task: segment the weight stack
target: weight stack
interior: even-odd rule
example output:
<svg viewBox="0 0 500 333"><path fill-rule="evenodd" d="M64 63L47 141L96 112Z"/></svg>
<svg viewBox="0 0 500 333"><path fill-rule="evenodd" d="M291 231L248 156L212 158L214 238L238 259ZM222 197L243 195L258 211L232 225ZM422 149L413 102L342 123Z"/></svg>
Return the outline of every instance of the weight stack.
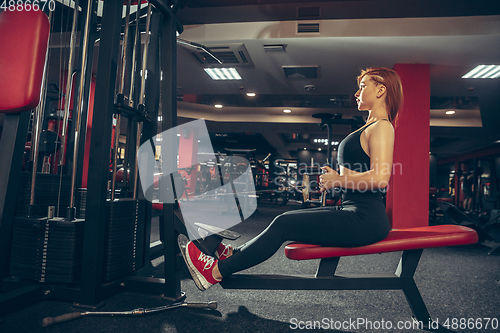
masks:
<svg viewBox="0 0 500 333"><path fill-rule="evenodd" d="M113 201L108 200L106 203L106 228L104 258L104 274L103 278L105 282L115 280L124 276L142 267L143 266L144 246L144 237L146 206L145 200L127 199L121 199Z"/></svg>
<svg viewBox="0 0 500 333"><path fill-rule="evenodd" d="M87 188L80 188L77 193L76 202L76 216L81 219L85 219L87 195ZM121 198L122 194L120 190L115 190L115 198ZM111 191L107 191L107 199L110 200L111 196Z"/></svg>
<svg viewBox="0 0 500 333"><path fill-rule="evenodd" d="M10 268L10 274L17 277L42 282L74 283L79 281L81 277L84 220L67 221L62 218L40 218L36 219L22 216L15 218L13 230L12 246Z"/></svg>
<svg viewBox="0 0 500 333"><path fill-rule="evenodd" d="M71 182L70 176L66 175L61 176L56 174L51 174L37 173L35 191L35 210L34 212L36 216L46 216L49 205L56 207L56 216L65 216L66 212L66 209L69 205ZM15 216L24 216L28 214L31 190L31 172L22 172L20 179Z"/></svg>
<svg viewBox="0 0 500 333"><path fill-rule="evenodd" d="M33 218L25 216L17 216L14 221L10 268L11 276L42 282L75 283L81 280L83 253L84 219L76 219L68 222L63 218ZM106 202L106 217L103 280L107 282L121 278L142 267L144 263L144 249L146 201L131 199L122 199Z"/></svg>
<svg viewBox="0 0 500 333"><path fill-rule="evenodd" d="M87 194L87 189L85 188L80 188L77 193L76 202L76 216L81 219L85 219L86 206Z"/></svg>

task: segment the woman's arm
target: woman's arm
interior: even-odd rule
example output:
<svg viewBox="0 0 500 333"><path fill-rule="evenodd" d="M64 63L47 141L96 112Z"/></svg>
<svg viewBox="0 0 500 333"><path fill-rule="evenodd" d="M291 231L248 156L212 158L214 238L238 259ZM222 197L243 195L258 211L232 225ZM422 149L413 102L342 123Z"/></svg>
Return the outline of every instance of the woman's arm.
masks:
<svg viewBox="0 0 500 333"><path fill-rule="evenodd" d="M347 172L341 176L331 168L325 167L326 173L320 176L322 186L322 190L329 189L333 187L340 187L350 189L354 189L362 191L383 189L387 186L392 172L394 140L394 130L390 122L384 121L379 121L370 128L368 140L368 146L371 166L370 170L361 173L351 172Z"/></svg>

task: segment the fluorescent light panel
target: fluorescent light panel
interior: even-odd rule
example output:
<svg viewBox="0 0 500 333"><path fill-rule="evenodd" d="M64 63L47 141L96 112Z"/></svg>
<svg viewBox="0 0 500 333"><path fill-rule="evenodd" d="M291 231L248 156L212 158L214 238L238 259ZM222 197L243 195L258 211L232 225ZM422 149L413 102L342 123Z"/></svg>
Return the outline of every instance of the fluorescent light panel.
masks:
<svg viewBox="0 0 500 333"><path fill-rule="evenodd" d="M500 77L500 65L479 65L473 69L463 76L461 77L464 78L491 78L491 79Z"/></svg>
<svg viewBox="0 0 500 333"><path fill-rule="evenodd" d="M241 77L235 68L204 68L204 69L209 76L214 80L241 80Z"/></svg>

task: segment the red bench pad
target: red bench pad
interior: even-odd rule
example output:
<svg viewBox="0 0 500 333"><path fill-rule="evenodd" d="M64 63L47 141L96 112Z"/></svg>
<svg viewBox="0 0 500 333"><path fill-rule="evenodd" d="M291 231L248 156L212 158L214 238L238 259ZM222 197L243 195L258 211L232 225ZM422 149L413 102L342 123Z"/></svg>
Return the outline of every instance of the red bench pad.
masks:
<svg viewBox="0 0 500 333"><path fill-rule="evenodd" d="M324 247L317 245L306 244L295 242L288 244L285 248L285 254L289 259L298 260L304 260L346 256L371 254L389 252L437 247L464 245L477 243L478 239L476 231L467 227L456 225L439 225L437 226L431 226L403 229L391 230L387 238L379 242L367 246L347 248L339 247Z"/></svg>
<svg viewBox="0 0 500 333"><path fill-rule="evenodd" d="M12 11L6 10L0 13L0 71L1 75L0 84L0 113L17 113L33 109L38 105L40 98L41 85L45 64L49 34L49 23L47 15L40 10L36 11Z"/></svg>

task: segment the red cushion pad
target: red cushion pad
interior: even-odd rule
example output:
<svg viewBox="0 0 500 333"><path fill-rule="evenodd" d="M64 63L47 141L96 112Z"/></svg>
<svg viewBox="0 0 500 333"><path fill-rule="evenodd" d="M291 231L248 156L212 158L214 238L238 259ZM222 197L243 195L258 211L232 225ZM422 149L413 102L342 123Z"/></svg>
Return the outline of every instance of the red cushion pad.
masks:
<svg viewBox="0 0 500 333"><path fill-rule="evenodd" d="M41 83L43 75L49 35L49 23L47 15L41 11L6 11L0 12L0 71L1 75L0 84L0 113L17 113L33 109L38 105L40 98Z"/></svg>
<svg viewBox="0 0 500 333"><path fill-rule="evenodd" d="M152 209L155 210L163 210L163 203L159 202L161 203L152 203ZM177 204L180 208L181 203L179 202L177 202Z"/></svg>
<svg viewBox="0 0 500 333"><path fill-rule="evenodd" d="M163 203L152 203L152 209L155 210L163 210Z"/></svg>
<svg viewBox="0 0 500 333"><path fill-rule="evenodd" d="M473 244L478 241L477 233L473 229L462 226L454 225L439 225L395 230L391 230L387 238L377 243L366 246L349 248L333 247L324 247L316 245L298 243L296 242L291 243L285 247L285 254L289 259L302 260L369 254L428 248L460 245Z"/></svg>

